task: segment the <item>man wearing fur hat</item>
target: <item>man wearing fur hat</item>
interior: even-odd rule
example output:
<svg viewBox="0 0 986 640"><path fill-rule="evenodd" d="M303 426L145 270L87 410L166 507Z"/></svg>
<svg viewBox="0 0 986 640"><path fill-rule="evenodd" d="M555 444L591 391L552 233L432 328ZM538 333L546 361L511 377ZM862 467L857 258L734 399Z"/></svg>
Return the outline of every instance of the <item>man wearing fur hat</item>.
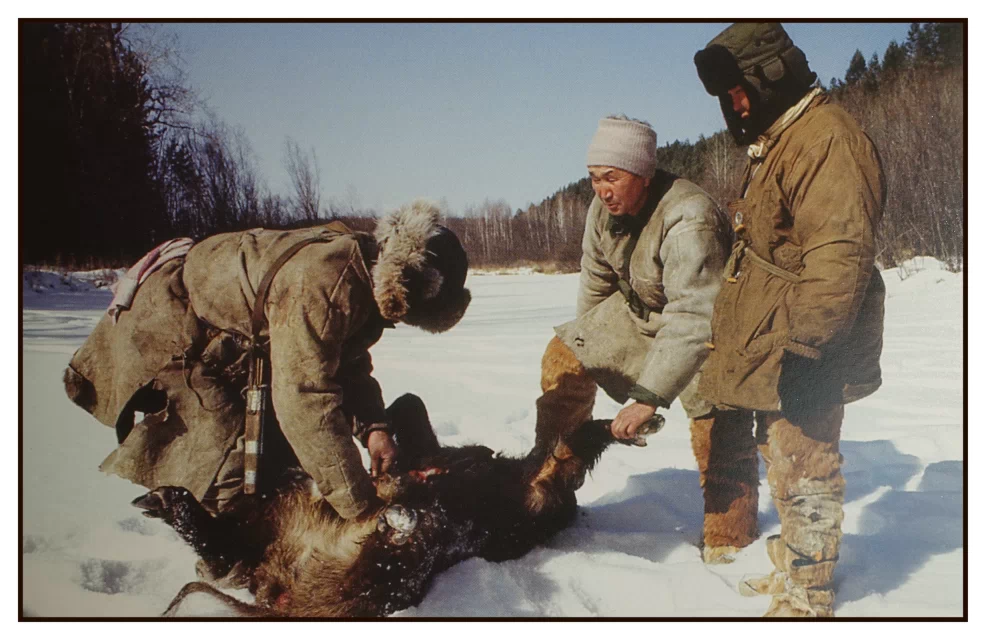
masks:
<svg viewBox="0 0 986 640"><path fill-rule="evenodd" d="M461 318L471 298L464 286L468 258L454 234L440 224L436 208L419 201L382 219L374 235L353 232L339 222L293 231L253 230L215 235L196 243L185 255L159 263L127 302L103 318L71 361L64 377L68 396L103 423L116 429L119 445L100 468L150 488L166 485L183 486L211 510L220 511L244 488L244 460L257 449L243 443L248 350L255 343L269 363L272 407L277 421L265 426L258 492L288 466L300 465L314 480L322 495L343 518L355 518L374 506L376 492L353 441L355 435L370 453L373 474L387 471L396 452L368 350L394 322L402 321L436 333L449 329ZM135 411L144 415L135 425Z"/></svg>
<svg viewBox="0 0 986 640"><path fill-rule="evenodd" d="M542 395L537 402L536 450L552 450L554 465L562 465L571 455L560 438L591 417L597 385L618 402L627 403L611 423L612 434L621 439L634 440L641 426L679 397L696 433L706 433L717 423L720 429L729 429L696 392L699 370L707 357L712 309L732 239L728 221L709 195L695 184L656 168L656 133L647 123L618 116L601 119L586 156L595 196L587 212L576 319L557 328L542 359ZM706 560L714 562L756 537L756 517L742 532L718 531L715 512L707 517L704 546ZM530 506L535 507L552 494L544 485L566 476L549 467L531 481ZM725 488L719 499L726 504L745 498Z"/></svg>
<svg viewBox="0 0 986 640"><path fill-rule="evenodd" d="M750 158L739 199L729 205L737 236L713 315L713 336L700 387L702 396L746 425L742 433L712 440L712 459L734 457L737 451L753 452L757 443L767 466L767 477L781 523L781 534L767 539L767 552L775 568L769 576L743 581L741 593L774 595L767 616L831 616L833 611L833 574L839 551L844 491L839 444L844 404L874 392L880 384L884 286L874 263L874 231L882 215L885 187L877 150L856 122L818 87L804 55L778 23L738 23L722 32L694 57L698 73L708 93L719 99L729 130L740 144L747 145ZM739 457L755 475L756 458L746 455Z"/></svg>

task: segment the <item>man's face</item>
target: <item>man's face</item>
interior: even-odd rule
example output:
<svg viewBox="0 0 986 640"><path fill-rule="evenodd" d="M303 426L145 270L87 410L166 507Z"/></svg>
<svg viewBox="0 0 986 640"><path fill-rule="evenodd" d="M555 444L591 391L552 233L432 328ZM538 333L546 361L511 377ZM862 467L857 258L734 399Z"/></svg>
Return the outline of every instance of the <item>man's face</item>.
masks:
<svg viewBox="0 0 986 640"><path fill-rule="evenodd" d="M647 188L650 183L650 178L644 178L619 168L600 166L589 166L589 173L593 190L607 208L610 214L618 216L627 215L632 216L638 214L647 198Z"/></svg>
<svg viewBox="0 0 986 640"><path fill-rule="evenodd" d="M738 85L728 90L732 103L732 109L742 119L747 121L750 117L750 110L751 106L749 98L742 86Z"/></svg>

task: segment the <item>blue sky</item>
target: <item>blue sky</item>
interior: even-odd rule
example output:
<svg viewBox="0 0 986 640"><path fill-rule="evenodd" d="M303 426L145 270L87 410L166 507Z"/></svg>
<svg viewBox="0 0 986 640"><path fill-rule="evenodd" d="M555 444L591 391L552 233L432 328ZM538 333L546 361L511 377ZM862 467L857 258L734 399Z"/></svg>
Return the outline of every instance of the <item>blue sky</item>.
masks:
<svg viewBox="0 0 986 640"><path fill-rule="evenodd" d="M661 143L707 135L724 128L716 101L705 93L693 70L692 55L727 25L722 23L531 24L493 23L469 24L197 24L167 24L165 28L178 34L190 83L227 124L242 128L253 149L260 175L275 192L290 193L284 162L285 138L291 136L305 149L314 149L320 163L323 204L331 198L357 199L359 205L385 211L419 197L446 199L454 213L486 199L505 199L513 209L526 207L585 174L584 153L599 118L615 112L650 121ZM882 55L891 38L902 44L909 27L906 23L786 23L786 28L826 86L832 76L842 77L854 50Z"/></svg>

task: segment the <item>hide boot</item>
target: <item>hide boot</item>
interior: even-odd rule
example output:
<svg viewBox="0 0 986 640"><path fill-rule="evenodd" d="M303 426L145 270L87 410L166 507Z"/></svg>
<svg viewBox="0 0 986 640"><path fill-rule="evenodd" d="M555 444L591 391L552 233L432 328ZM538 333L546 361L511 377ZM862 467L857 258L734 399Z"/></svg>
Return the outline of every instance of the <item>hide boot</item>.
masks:
<svg viewBox="0 0 986 640"><path fill-rule="evenodd" d="M699 480L704 494L704 515L702 549L704 562L708 564L721 564L733 562L736 553L759 537L758 522L758 470L757 447L753 432L753 413L741 411L717 411L693 420L690 426L692 447L699 469Z"/></svg>
<svg viewBox="0 0 986 640"><path fill-rule="evenodd" d="M780 595L786 590L786 582L787 576L786 572L776 567L783 567L782 554L784 544L781 539L780 535L772 535L766 539L767 554L775 568L771 573L764 576L758 576L744 577L739 586L739 591L741 595L749 597L760 595Z"/></svg>
<svg viewBox="0 0 986 640"><path fill-rule="evenodd" d="M530 514L538 514L551 503L557 486L580 486L584 478L564 478L569 466L565 462L573 457L563 439L585 422L591 419L597 388L596 384L571 350L556 336L550 341L542 358L541 381L542 394L536 402L537 412L535 438L535 445L528 457L530 478L529 487L525 501ZM577 465L578 472L584 474L583 465Z"/></svg>
<svg viewBox="0 0 986 640"><path fill-rule="evenodd" d="M833 576L840 546L845 483L841 471L841 457L838 446L844 407L838 405L799 420L800 425L795 425L778 412L758 416L758 440L762 442L760 449L767 465L767 477L781 523L781 535L768 540L767 550L776 570L764 578L743 580L740 591L748 595L769 594L774 597L764 617L832 617L834 600Z"/></svg>

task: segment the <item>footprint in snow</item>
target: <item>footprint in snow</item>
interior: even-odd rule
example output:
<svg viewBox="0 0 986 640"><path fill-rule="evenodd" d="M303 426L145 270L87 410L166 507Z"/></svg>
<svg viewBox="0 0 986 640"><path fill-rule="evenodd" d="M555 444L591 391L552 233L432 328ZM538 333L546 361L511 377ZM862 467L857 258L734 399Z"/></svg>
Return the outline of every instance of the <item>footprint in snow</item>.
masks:
<svg viewBox="0 0 986 640"><path fill-rule="evenodd" d="M505 420L506 424L511 424L519 422L525 419L529 416L530 412L528 409L522 409L507 415Z"/></svg>
<svg viewBox="0 0 986 640"><path fill-rule="evenodd" d="M150 580L151 576L160 572L162 562L136 562L106 559L91 558L80 563L79 567L81 575L80 586L89 591L99 593L111 594L140 592Z"/></svg>
<svg viewBox="0 0 986 640"><path fill-rule="evenodd" d="M47 540L44 536L30 534L24 536L22 544L22 554L29 554L34 553L40 550L45 550L50 546Z"/></svg>
<svg viewBox="0 0 986 640"><path fill-rule="evenodd" d="M118 526L123 530L145 536L150 536L159 531L156 527L155 521L142 517L130 517L117 522Z"/></svg>

